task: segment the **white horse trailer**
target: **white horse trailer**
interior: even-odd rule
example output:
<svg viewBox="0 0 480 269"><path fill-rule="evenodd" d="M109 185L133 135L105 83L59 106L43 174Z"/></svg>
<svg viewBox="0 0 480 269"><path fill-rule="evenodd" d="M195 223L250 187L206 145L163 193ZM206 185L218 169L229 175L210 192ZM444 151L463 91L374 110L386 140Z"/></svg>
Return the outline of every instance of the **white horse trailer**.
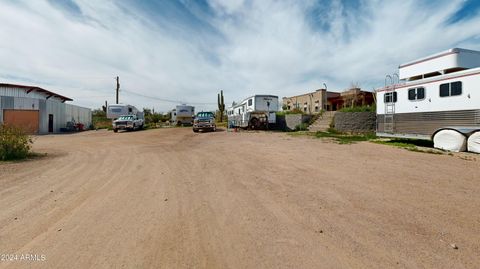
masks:
<svg viewBox="0 0 480 269"><path fill-rule="evenodd" d="M228 123L230 127L235 127L257 129L269 126L267 125L276 123L276 113L279 108L278 96L270 95L255 95L245 99L241 102L227 109Z"/></svg>
<svg viewBox="0 0 480 269"><path fill-rule="evenodd" d="M136 115L138 119L139 118L143 119L144 117L143 112L139 111L137 108L132 105L124 104L109 104L107 108L107 118L114 120L124 115Z"/></svg>
<svg viewBox="0 0 480 269"><path fill-rule="evenodd" d="M376 91L377 95L377 136L424 139L434 140L435 147L455 151L462 151L469 144L468 150L476 152L480 141L480 52L456 48L399 66L399 75L388 76L384 87ZM398 82L394 81L397 76Z"/></svg>

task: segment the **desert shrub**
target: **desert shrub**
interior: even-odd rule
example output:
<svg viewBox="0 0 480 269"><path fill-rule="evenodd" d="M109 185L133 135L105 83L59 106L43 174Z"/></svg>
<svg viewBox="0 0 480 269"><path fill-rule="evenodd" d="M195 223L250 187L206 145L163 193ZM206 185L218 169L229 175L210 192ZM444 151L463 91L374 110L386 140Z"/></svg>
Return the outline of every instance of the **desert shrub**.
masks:
<svg viewBox="0 0 480 269"><path fill-rule="evenodd" d="M295 126L295 131L304 131L308 130L308 124L306 123L300 123L302 124L297 124L299 125Z"/></svg>
<svg viewBox="0 0 480 269"><path fill-rule="evenodd" d="M26 134L23 130L17 127L6 125L0 125L0 161L13 160L24 159L28 157L31 147L31 145L33 142L30 136Z"/></svg>
<svg viewBox="0 0 480 269"><path fill-rule="evenodd" d="M94 110L92 114L92 121L93 129L107 129L112 128L112 120L107 118L106 116L106 112L105 112L101 110L97 109L98 110Z"/></svg>
<svg viewBox="0 0 480 269"><path fill-rule="evenodd" d="M376 136L374 133L360 134L351 134L343 133L339 132L334 129L329 129L328 131L324 132L319 132L315 133L315 137L320 138L332 138L340 144L350 144L362 141L368 141L372 140L376 138Z"/></svg>

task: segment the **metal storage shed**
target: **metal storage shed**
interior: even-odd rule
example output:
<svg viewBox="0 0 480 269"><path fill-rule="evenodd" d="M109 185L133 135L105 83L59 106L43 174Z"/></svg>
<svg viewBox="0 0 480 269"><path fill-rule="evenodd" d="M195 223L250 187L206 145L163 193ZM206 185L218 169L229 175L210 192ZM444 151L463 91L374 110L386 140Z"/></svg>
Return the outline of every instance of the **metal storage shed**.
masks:
<svg viewBox="0 0 480 269"><path fill-rule="evenodd" d="M73 121L84 124L88 128L92 122L92 114L91 109L64 103L67 101L73 101L72 99L36 86L29 86L12 84L0 83L0 123L12 124L23 128L30 133L43 134L60 132L60 128L65 128L68 121Z"/></svg>

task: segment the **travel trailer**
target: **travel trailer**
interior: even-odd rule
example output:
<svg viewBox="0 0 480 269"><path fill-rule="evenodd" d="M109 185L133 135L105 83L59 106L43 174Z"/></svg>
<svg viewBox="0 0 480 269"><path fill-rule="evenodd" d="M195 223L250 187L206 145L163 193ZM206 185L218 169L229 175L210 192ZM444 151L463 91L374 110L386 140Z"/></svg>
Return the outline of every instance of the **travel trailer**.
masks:
<svg viewBox="0 0 480 269"><path fill-rule="evenodd" d="M187 105L183 104L184 105L177 105L175 109L172 110L171 115L171 120L172 124L177 125L192 125L193 123L193 118L195 115L194 107L192 106Z"/></svg>
<svg viewBox="0 0 480 269"><path fill-rule="evenodd" d="M107 118L114 120L120 117L120 116L129 115L135 115L139 118L143 118L143 112L140 111L135 107L131 105L125 104L109 104L107 108Z"/></svg>
<svg viewBox="0 0 480 269"><path fill-rule="evenodd" d="M376 90L377 98L377 136L425 139L432 139L436 147L454 151L466 150L478 152L480 143L480 52L463 49L455 48L444 52L410 62L399 66L399 73L385 78L385 87Z"/></svg>
<svg viewBox="0 0 480 269"><path fill-rule="evenodd" d="M276 121L276 113L279 109L278 96L270 95L255 95L245 99L241 102L227 109L228 123L230 127L235 127L256 129L268 127L268 124L274 124Z"/></svg>

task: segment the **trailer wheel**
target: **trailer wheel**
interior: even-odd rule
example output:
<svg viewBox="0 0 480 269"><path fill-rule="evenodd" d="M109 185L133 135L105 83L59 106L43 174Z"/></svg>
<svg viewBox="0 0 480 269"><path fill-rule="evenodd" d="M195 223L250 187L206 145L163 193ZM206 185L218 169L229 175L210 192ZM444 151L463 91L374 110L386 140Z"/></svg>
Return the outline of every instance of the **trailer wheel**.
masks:
<svg viewBox="0 0 480 269"><path fill-rule="evenodd" d="M258 128L259 126L259 120L256 118L252 118L249 125L249 128L253 130Z"/></svg>

